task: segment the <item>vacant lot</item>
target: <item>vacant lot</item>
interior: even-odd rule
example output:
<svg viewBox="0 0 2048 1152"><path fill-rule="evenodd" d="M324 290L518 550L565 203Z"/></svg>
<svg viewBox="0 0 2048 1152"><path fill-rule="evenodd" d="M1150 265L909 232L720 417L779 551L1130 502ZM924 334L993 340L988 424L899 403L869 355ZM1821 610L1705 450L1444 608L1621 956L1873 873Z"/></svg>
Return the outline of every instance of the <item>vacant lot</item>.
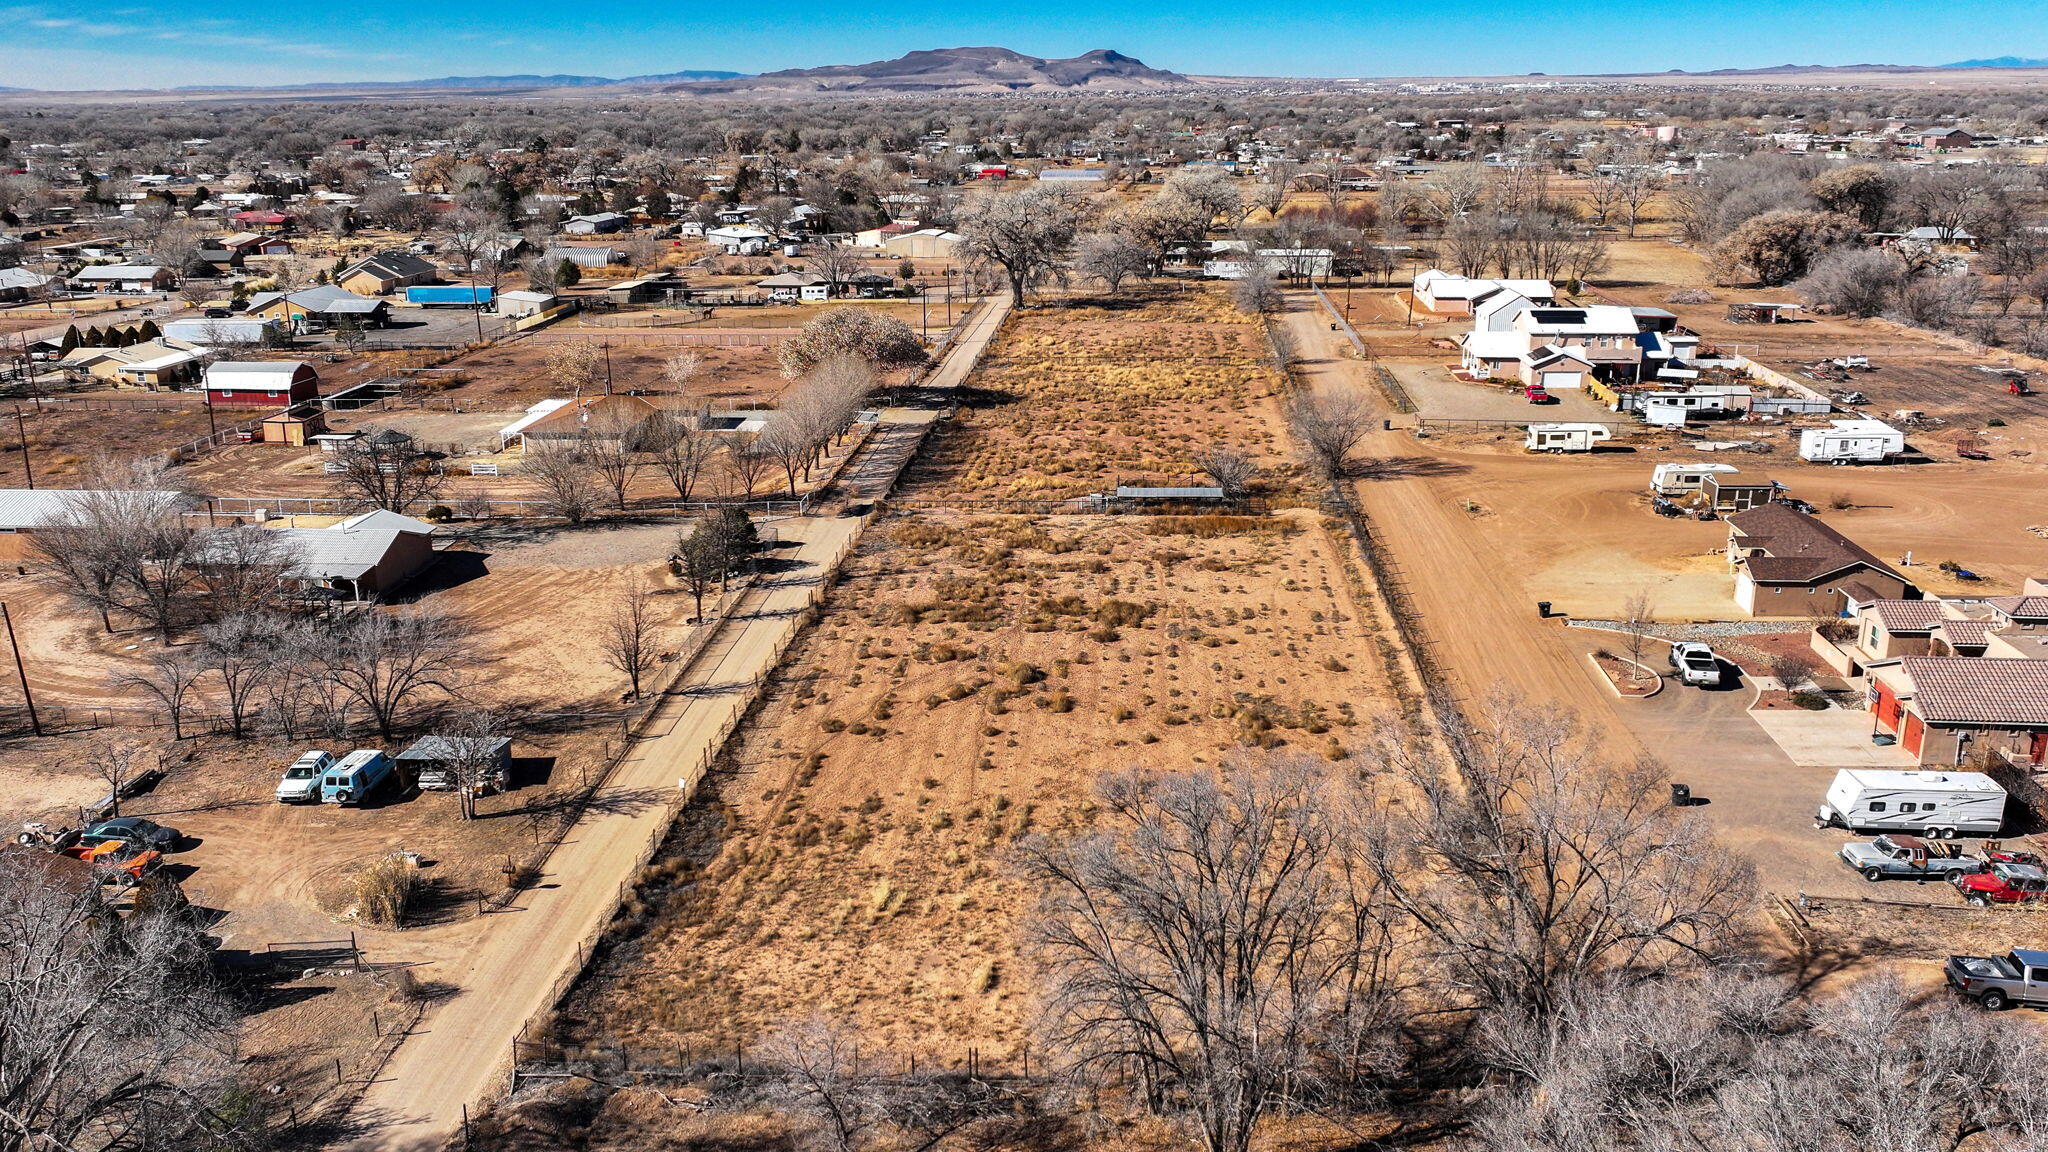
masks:
<svg viewBox="0 0 2048 1152"><path fill-rule="evenodd" d="M689 394L728 406L770 402L786 387L770 347L685 346L629 329L609 330L595 345L606 358L613 391L673 392L661 377L663 365L680 352L693 352L701 359L701 368L689 388ZM445 394L465 402L486 401L494 406L521 407L539 400L568 394L565 386L548 375L547 356L559 339L544 334L471 352L441 366L458 373L464 380L445 389Z"/></svg>
<svg viewBox="0 0 2048 1152"><path fill-rule="evenodd" d="M874 529L818 624L794 650L766 708L681 833L649 871L650 891L631 904L606 969L569 1008L565 1038L622 1042L667 1054L675 1043L750 1042L775 1021L819 1011L854 1018L876 1047L955 1057L967 1046L1014 1054L1031 994L1018 958L1019 922L1033 895L1005 874L1007 846L1024 834L1072 832L1089 824L1091 783L1116 769L1214 764L1244 750L1275 749L1325 760L1348 759L1357 724L1387 712L1377 637L1353 617L1338 558L1313 517L1298 514L1241 520L971 518L949 514L894 520Z"/></svg>
<svg viewBox="0 0 2048 1152"><path fill-rule="evenodd" d="M1105 306L1085 304L1029 311L1013 316L989 350L959 417L910 478L907 496L1062 498L1102 491L1118 482L1203 483L1195 459L1204 450L1220 445L1238 447L1271 466L1282 462L1274 405L1278 384L1260 326L1233 310L1218 291L1159 292Z"/></svg>
<svg viewBox="0 0 2048 1152"><path fill-rule="evenodd" d="M196 394L170 393L156 396L130 391L105 397L89 396L43 401L11 401L0 407L8 426L0 431L0 488L28 487L20 447L24 436L37 484L48 487L74 487L79 473L94 454L109 453L128 458L163 451L209 433L208 415ZM16 411L22 414L19 435L13 426ZM226 423L240 418L230 414Z"/></svg>

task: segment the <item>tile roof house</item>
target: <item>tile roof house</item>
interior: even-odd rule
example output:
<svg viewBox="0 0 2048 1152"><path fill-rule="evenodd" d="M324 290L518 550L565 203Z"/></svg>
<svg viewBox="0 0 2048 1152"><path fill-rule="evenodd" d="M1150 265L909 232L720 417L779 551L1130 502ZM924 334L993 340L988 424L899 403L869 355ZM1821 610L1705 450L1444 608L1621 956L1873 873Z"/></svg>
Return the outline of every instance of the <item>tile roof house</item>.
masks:
<svg viewBox="0 0 2048 1152"><path fill-rule="evenodd" d="M2048 660L1949 656L1907 656L1892 664L1871 669L1872 704L1878 729L1896 734L1901 747L1924 764L1968 764L1981 755L1998 754L2039 768L2048 757Z"/></svg>
<svg viewBox="0 0 2048 1152"><path fill-rule="evenodd" d="M1727 559L1735 575L1735 599L1751 616L1793 616L1834 615L1866 599L1905 600L1919 597L1919 588L1867 550L1817 518L1781 503L1770 503L1728 516Z"/></svg>

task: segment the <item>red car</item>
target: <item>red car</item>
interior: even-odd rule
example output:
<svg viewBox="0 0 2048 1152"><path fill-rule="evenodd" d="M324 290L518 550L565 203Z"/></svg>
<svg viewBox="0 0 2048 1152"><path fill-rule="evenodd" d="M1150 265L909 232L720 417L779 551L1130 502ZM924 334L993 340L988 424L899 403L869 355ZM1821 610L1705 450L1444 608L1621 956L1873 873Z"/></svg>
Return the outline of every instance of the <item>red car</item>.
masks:
<svg viewBox="0 0 2048 1152"><path fill-rule="evenodd" d="M1540 384L1525 385L1525 397L1529 403L1541 405L1559 403L1558 399L1552 395Z"/></svg>
<svg viewBox="0 0 2048 1152"><path fill-rule="evenodd" d="M1994 904L2013 904L2037 901L2048 897L2048 874L2037 864L1994 859L1984 871L1953 877L1952 881L1966 902L1975 907L1988 907Z"/></svg>

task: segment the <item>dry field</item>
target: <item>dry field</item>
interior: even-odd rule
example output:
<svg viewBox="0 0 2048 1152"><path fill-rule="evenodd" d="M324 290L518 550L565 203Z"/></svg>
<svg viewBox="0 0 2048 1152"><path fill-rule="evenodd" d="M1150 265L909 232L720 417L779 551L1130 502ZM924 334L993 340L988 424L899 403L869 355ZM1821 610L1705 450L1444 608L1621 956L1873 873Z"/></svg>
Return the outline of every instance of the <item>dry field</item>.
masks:
<svg viewBox="0 0 2048 1152"><path fill-rule="evenodd" d="M1278 384L1260 328L1232 309L1219 291L1186 291L1155 291L1108 306L1090 304L1028 311L1012 317L984 360L959 416L908 477L906 495L932 498L950 496L1058 499L1102 491L1118 482L1203 483L1193 459L1216 444L1239 447L1270 468L1282 461L1274 401Z"/></svg>
<svg viewBox="0 0 2048 1152"><path fill-rule="evenodd" d="M952 1060L972 1045L991 1055L1016 1055L1031 994L1018 957L1020 920L1033 895L1005 872L1006 848L1021 835L1074 833L1091 822L1090 782L1119 768L1210 765L1246 750L1272 749L1346 762L1360 724L1389 713L1379 638L1354 617L1339 557L1314 517L1292 513L1261 519L976 518L942 513L889 521L875 528L713 786L645 877L649 889L622 916L609 958L564 1013L564 1039L623 1043L665 1055L676 1045L749 1043L778 1021L818 1011L853 1018L876 1048Z"/></svg>
<svg viewBox="0 0 2048 1152"><path fill-rule="evenodd" d="M8 425L0 434L0 488L27 487L18 436L25 436L36 481L46 487L74 487L84 465L97 452L134 457L168 449L209 433L208 413L195 395L166 396L160 403L147 400L144 393L129 391L112 394L115 407L108 409L54 403L10 402L0 410ZM13 426L15 411L23 413L19 434Z"/></svg>
<svg viewBox="0 0 2048 1152"><path fill-rule="evenodd" d="M598 346L608 355L613 391L672 391L661 380L662 365L680 351L695 352L703 364L690 389L693 395L729 404L770 402L787 386L775 362L773 347L734 347L684 346L624 329L608 330ZM547 357L552 341L544 331L538 336L471 351L440 366L460 375L463 381L442 389L441 394L464 403L516 409L566 391L547 374Z"/></svg>

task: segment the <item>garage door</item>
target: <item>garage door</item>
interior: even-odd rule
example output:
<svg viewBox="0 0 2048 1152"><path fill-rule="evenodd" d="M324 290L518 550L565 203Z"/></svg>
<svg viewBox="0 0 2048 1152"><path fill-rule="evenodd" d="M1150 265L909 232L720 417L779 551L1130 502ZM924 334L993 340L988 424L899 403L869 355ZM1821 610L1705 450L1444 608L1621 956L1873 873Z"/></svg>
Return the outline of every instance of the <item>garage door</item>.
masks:
<svg viewBox="0 0 2048 1152"><path fill-rule="evenodd" d="M1581 387L1581 374L1577 372L1543 372L1539 381L1546 390L1557 389L1576 389Z"/></svg>

